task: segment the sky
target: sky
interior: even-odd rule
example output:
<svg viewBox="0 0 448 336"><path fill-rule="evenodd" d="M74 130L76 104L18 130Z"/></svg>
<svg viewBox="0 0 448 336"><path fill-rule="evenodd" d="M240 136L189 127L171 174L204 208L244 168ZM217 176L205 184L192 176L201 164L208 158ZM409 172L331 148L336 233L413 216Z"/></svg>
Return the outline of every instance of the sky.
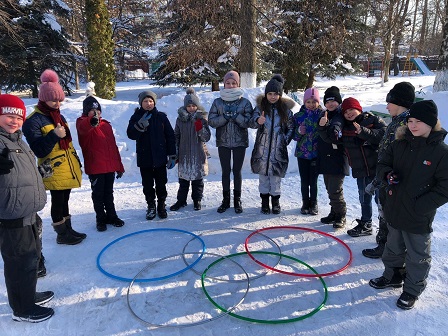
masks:
<svg viewBox="0 0 448 336"><path fill-rule="evenodd" d="M375 290L368 285L368 280L382 275L382 261L362 257L361 250L375 246L375 236L352 238L345 232L355 225L354 220L361 217L355 178L348 176L344 182L344 193L347 204L347 228L337 230L319 220L331 211L322 177L318 181L319 216L301 215L300 180L292 142L289 147L290 159L288 173L282 181L281 215L265 215L260 213L261 202L258 190L258 176L251 173L249 163L256 130L250 130L250 143L243 168L242 200L244 212L236 215L232 207L222 214L216 212L222 197L220 169L214 130L207 145L211 155L201 211L194 211L191 199L187 200L188 206L176 212L168 211L168 219L145 220L145 205L139 171L136 165L135 143L126 137L127 122L137 106L137 94L149 88L158 94L157 108L166 112L173 127L185 94L184 88L176 87L159 88L147 80L117 83L115 100L98 99L102 107L103 117L111 122L126 171L123 177L115 182L115 203L118 214L126 223L121 229L109 226L106 232L96 232L89 180L84 173L81 187L72 191L69 205L74 229L87 233L87 239L75 246L57 245L50 217L50 199L40 214L44 221L43 252L46 259L47 276L38 280L37 290L53 290L56 297L46 305L55 309L55 316L39 324L12 322L4 281L0 281L0 335L169 335L196 336L243 335L247 336L280 335L445 335L448 327L448 310L446 306L448 259L447 206L440 207L434 221L432 240L432 266L428 279L428 285L412 311L403 311L395 306L402 289ZM415 85L418 97L436 100L442 125L448 127L448 92L432 93L434 75L393 76L384 85L379 77L352 76L333 80L318 78L315 83L322 98L326 88L336 84L344 97L357 97L366 112L372 110L387 114L385 99L387 92L399 81L409 81ZM76 149L82 159L75 126L76 118L81 115L84 89L64 100L61 111L69 123ZM177 167L168 172L168 190L167 207L176 202L177 186ZM194 88L207 111L219 93L200 86ZM245 97L254 102L257 95L264 93L264 82L256 89L245 89ZM37 99L25 98L28 114L32 112ZM374 227L378 227L377 212L374 205ZM302 100L303 91L296 94ZM328 274L320 278L316 274Z"/></svg>

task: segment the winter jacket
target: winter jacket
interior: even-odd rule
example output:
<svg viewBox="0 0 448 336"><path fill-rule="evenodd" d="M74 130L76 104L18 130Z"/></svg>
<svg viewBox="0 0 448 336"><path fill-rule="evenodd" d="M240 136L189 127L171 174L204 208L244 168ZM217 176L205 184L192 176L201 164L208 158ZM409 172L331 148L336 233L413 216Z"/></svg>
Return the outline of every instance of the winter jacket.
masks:
<svg viewBox="0 0 448 336"><path fill-rule="evenodd" d="M23 225L31 225L35 221L25 221L25 219L34 213L43 209L46 203L47 195L40 175L36 167L35 158L34 154L28 146L22 139L22 133L20 130L10 134L0 127L0 154L8 159L13 161L14 165L9 174L0 174L0 218L8 220L15 219L23 219Z"/></svg>
<svg viewBox="0 0 448 336"><path fill-rule="evenodd" d="M302 105L300 111L294 114L294 121L295 129L293 138L297 143L295 151L295 157L311 160L317 157L318 154L317 149L317 145L319 137L319 134L317 129L319 121L323 113L323 109L319 106L316 110L310 110L306 109L305 105ZM299 134L299 126L304 125L306 128L306 134Z"/></svg>
<svg viewBox="0 0 448 336"><path fill-rule="evenodd" d="M343 175L348 176L350 172L347 156L342 143L334 143L328 142L324 139L336 139L335 132L341 132L342 128L339 129L334 126L334 121L339 120L343 118L340 106L335 111L327 111L329 122L327 126L317 126L318 132L320 136L317 143L318 155L318 165L320 174L331 175Z"/></svg>
<svg viewBox="0 0 448 336"><path fill-rule="evenodd" d="M38 165L40 165L45 161L50 161L53 172L51 176L42 179L47 190L66 190L80 187L82 179L81 162L71 141L69 145L69 148L65 150L60 147L59 142L60 138L54 133L55 126L53 124L51 117L44 114L36 107L34 111L26 120L23 125L23 132L30 147L38 159ZM63 115L61 115L62 120L65 126L69 127Z"/></svg>
<svg viewBox="0 0 448 336"><path fill-rule="evenodd" d="M261 101L264 96L263 94L257 98L257 105L254 111L253 117L250 122L250 126L257 129L256 137L251 158L251 169L253 173L268 176L273 176L284 177L288 167L289 159L287 146L292 140L294 129L293 114L291 110L295 103L288 99L283 99L284 108L287 112L288 116L288 120L286 124L282 124L276 105L272 106L271 112L265 111L266 122L262 125L258 124L257 120L261 115L262 112Z"/></svg>
<svg viewBox="0 0 448 336"><path fill-rule="evenodd" d="M216 129L216 147L227 147L229 148L242 147L246 148L249 146L248 133L249 122L252 116L253 108L249 100L243 97L237 100L229 102L230 101L224 101L221 97L214 100L209 113L209 118L208 122L211 127ZM224 116L226 109L235 109L237 116L236 118L227 120Z"/></svg>
<svg viewBox="0 0 448 336"><path fill-rule="evenodd" d="M113 172L124 172L124 169L111 125L108 121L101 118L98 125L94 127L90 124L92 117L83 115L76 120L76 125L79 143L82 150L84 161L84 167L85 173L89 175L96 174L101 174Z"/></svg>
<svg viewBox="0 0 448 336"><path fill-rule="evenodd" d="M176 155L176 151L174 131L165 113L158 111L155 106L150 112L152 116L149 120L149 124L147 128L144 132L141 132L135 128L135 125L147 111L140 107L136 109L134 113L131 117L127 129L127 135L129 139L136 140L137 166L139 167L152 168L159 168L167 164L167 156L172 156Z"/></svg>
<svg viewBox="0 0 448 336"><path fill-rule="evenodd" d="M383 137L379 145L378 156L380 157L382 154L387 148L395 139L395 135L397 128L401 126L406 125L407 119L408 114L409 116L409 110L407 110L396 116L392 117L392 121L388 124Z"/></svg>
<svg viewBox="0 0 448 336"><path fill-rule="evenodd" d="M397 130L396 140L382 154L378 163L377 178L386 182L387 174L392 171L398 176L398 184L388 185L383 210L386 221L394 228L415 234L428 233L432 232L432 224L437 208L448 202L448 146L443 141L447 134L447 130L432 131L428 138L414 137L405 125Z"/></svg>
<svg viewBox="0 0 448 336"><path fill-rule="evenodd" d="M345 120L344 127L342 133L342 142L348 157L350 167L352 168L352 176L355 178L365 177L369 176L374 177L376 173L376 167L378 159L378 146L384 134L386 127L385 122L379 117L367 112L363 112L353 121L357 122L361 127L361 134L356 134L356 128L351 121Z"/></svg>
<svg viewBox="0 0 448 336"><path fill-rule="evenodd" d="M207 114L206 112L199 110L192 114L187 111L183 106L178 109L178 119L177 117L174 133L175 134L178 162L178 174L179 178L191 181L201 179L208 174L208 166L204 143L210 140L211 132L206 118ZM197 132L195 128L195 123L197 119L201 120L202 125L202 129Z"/></svg>

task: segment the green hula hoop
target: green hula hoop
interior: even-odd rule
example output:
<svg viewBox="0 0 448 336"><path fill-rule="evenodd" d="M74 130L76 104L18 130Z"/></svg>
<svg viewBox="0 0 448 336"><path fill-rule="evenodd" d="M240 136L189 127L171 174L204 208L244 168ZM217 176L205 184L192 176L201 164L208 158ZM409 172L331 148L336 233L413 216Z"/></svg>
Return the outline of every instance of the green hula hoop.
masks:
<svg viewBox="0 0 448 336"><path fill-rule="evenodd" d="M202 274L201 279L202 288L206 296L211 302L214 306L229 315L242 320L250 322L268 324L281 324L290 323L303 320L307 318L312 316L322 309L326 302L328 297L328 290L326 284L321 276L319 276L316 270L309 265L302 261L290 256L279 253L274 252L262 251L255 251L251 254L266 254L273 255L277 256L281 258L286 258L300 263L308 268L317 275L323 286L324 290L324 298L320 305L312 311L302 316L297 317L289 319L273 320L267 320L255 319L242 316L231 312L217 304L211 297L205 288L204 278L205 280L207 273L209 269L226 258L230 258L236 256L248 254L247 252L242 252L229 255L221 258L213 262L206 268Z"/></svg>

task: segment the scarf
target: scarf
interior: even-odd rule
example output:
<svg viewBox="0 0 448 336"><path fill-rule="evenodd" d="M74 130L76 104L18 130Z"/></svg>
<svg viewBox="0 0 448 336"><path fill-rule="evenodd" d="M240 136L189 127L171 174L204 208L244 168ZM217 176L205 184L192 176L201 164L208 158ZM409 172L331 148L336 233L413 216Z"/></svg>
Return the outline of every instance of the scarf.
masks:
<svg viewBox="0 0 448 336"><path fill-rule="evenodd" d="M63 121L61 117L61 114L59 109L53 109L48 106L45 102L39 100L37 107L44 115L48 116L52 119L53 123L54 126L57 127L57 124L64 126L66 132L66 136L65 137L60 139L59 141L59 145L61 149L66 150L69 148L69 145L72 140L70 131L67 125Z"/></svg>
<svg viewBox="0 0 448 336"><path fill-rule="evenodd" d="M240 88L233 88L231 89L223 89L220 91L220 95L223 100L226 101L234 101L240 99L243 95L243 90Z"/></svg>

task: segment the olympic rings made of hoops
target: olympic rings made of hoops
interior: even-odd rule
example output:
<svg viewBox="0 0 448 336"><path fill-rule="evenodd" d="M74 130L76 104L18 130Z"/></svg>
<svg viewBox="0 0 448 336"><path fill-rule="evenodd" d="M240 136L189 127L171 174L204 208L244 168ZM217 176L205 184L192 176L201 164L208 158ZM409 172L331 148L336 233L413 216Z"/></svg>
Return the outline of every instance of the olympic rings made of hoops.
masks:
<svg viewBox="0 0 448 336"><path fill-rule="evenodd" d="M281 273L289 275L305 277L321 277L333 275L341 272L348 268L352 261L353 257L352 252L349 246L344 242L340 239L328 233L313 229L301 227L289 226L275 226L273 227L269 227L257 230L253 232L246 238L245 245L245 249L249 256L251 258L257 263L262 266L270 270ZM261 232L276 229L282 229L280 230L288 229L299 230L311 232L319 234L333 239L344 246L347 250L349 254L349 260L344 266L337 270L331 272L319 274L319 273L312 274L308 273L299 273L284 271L267 265L256 259L253 255L254 252L250 253L248 246L249 241L252 236Z"/></svg>
<svg viewBox="0 0 448 336"><path fill-rule="evenodd" d="M149 232L162 231L172 231L184 233L188 234L194 237L193 239L197 239L201 242L202 246L202 251L197 259L191 264L184 268L180 270L164 276L152 278L142 279L135 280L135 282L142 282L155 281L164 279L175 276L193 267L199 262L206 248L205 243L202 238L195 234L191 232L183 230L170 228L158 228L154 229L150 229L139 231L129 234L128 234L116 239L104 247L99 254L97 258L97 266L100 271L107 276L117 280L125 281L129 282L133 280L132 278L128 278L115 275L110 273L103 269L100 262L101 258L104 253L109 247L122 240L138 234Z"/></svg>
<svg viewBox="0 0 448 336"><path fill-rule="evenodd" d="M252 232L252 230L241 228L226 228L228 229L211 230L211 232L221 231L226 230L244 231L248 231ZM281 249L279 245L271 238L265 235L260 233L260 235L269 240L273 243L272 244L276 246L278 250L278 253L281 254ZM189 243L195 239L194 237L189 241L188 241L184 247L182 257L186 265L191 266L185 258L185 251ZM251 277L250 278L251 281L260 278L264 276L268 273L269 270L266 271L258 275ZM219 278L209 277L207 278L219 281L235 282L239 282L244 280L224 280ZM201 272L196 270L195 268L191 267L190 270L191 270L198 275L202 276L203 272L204 271ZM281 261L281 257L279 257L274 267L278 265ZM203 234L199 234L200 237Z"/></svg>
<svg viewBox="0 0 448 336"><path fill-rule="evenodd" d="M230 258L226 256L222 256L218 254L206 252L190 252L186 253L182 253L176 254L159 259L151 263L143 268L132 280L128 287L127 294L127 304L129 309L134 317L146 324L155 328L180 327L178 328L194 326L204 324L215 320L223 316L228 314L234 310L243 302L247 295L250 287L250 281L249 276L245 270L241 265ZM191 323L171 324L157 324L147 321L136 314L132 308L129 297L130 297L130 292L133 285L137 281L137 277L155 264L161 261L171 258L179 256L184 256L184 254L200 254L201 259L203 255L211 255L215 256L220 257L220 260L227 259L232 262L240 268L245 275L247 283L244 295L242 297L237 303L228 309L227 309L218 315L214 317L201 321ZM203 283L203 280L200 281Z"/></svg>
<svg viewBox="0 0 448 336"><path fill-rule="evenodd" d="M324 298L322 302L314 309L310 312L302 316L297 317L289 319L269 320L264 320L251 318L242 316L231 312L222 307L215 302L208 293L205 288L204 281L208 270L215 265L223 260L223 258L218 259L209 265L202 275L201 280L203 290L208 299L212 302L213 305L222 311L227 312L229 315L245 321L258 323L269 324L281 324L290 323L302 320L312 316L322 309L326 302L328 298L328 289L322 277L318 275L316 271L309 265L302 261L290 256L274 252L254 251L253 254L263 254L276 255L282 258L290 259L303 265L310 269L321 282L323 286L324 290ZM234 254L228 255L227 258L229 258L240 255L245 254L249 254L246 252L242 252Z"/></svg>

